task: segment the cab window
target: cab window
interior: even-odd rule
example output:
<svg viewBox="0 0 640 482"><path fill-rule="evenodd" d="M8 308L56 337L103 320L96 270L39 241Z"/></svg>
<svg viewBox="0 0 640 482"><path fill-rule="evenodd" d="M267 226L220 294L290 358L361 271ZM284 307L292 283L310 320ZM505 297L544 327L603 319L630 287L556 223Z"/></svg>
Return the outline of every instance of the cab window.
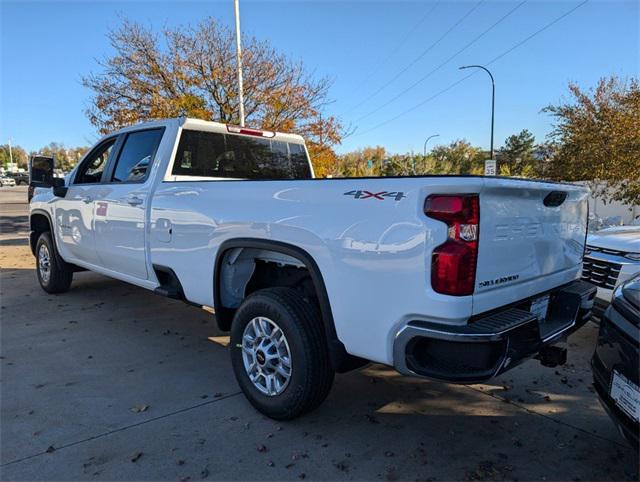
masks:
<svg viewBox="0 0 640 482"><path fill-rule="evenodd" d="M184 129L181 135L172 171L172 175L180 175L204 177L239 179L308 179L312 177L306 152L304 145L272 139L222 133L190 130Z"/></svg>
<svg viewBox="0 0 640 482"><path fill-rule="evenodd" d="M95 149L82 164L77 173L75 179L75 184L88 184L101 182L102 176L113 147L116 141L116 137L106 141Z"/></svg>
<svg viewBox="0 0 640 482"><path fill-rule="evenodd" d="M156 152L163 134L164 129L149 129L142 131L134 132L127 134L123 145L120 151L110 182L142 182L147 178Z"/></svg>

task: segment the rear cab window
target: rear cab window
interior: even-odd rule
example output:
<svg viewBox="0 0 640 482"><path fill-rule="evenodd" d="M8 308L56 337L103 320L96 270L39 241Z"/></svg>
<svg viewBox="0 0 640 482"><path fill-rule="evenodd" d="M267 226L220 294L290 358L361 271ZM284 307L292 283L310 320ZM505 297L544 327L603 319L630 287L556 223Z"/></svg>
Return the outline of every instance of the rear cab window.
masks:
<svg viewBox="0 0 640 482"><path fill-rule="evenodd" d="M286 179L311 179L312 175L306 151L302 143L290 142L269 138L185 129L182 131L171 174L175 176L192 176L213 179L269 179L273 180Z"/></svg>

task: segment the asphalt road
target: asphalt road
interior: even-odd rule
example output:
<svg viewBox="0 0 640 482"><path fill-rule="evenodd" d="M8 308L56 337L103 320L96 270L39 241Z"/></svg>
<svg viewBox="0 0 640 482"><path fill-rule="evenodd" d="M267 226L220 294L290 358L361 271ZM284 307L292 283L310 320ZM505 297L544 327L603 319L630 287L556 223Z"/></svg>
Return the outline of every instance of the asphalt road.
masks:
<svg viewBox="0 0 640 482"><path fill-rule="evenodd" d="M0 189L0 301L0 479L5 480L373 480L637 480L639 455L624 442L601 407L592 389L589 363L598 329L590 323L569 339L569 364L555 369L543 368L534 359L488 384L461 386L401 377L390 368L374 364L337 378L328 400L314 413L292 422L278 423L259 415L242 396L232 374L224 334L218 332L210 313L92 273L77 273L69 293L49 296L37 286L33 260L26 242L26 206L6 202L21 195Z"/></svg>
<svg viewBox="0 0 640 482"><path fill-rule="evenodd" d="M0 247L11 243L10 239L17 244L24 243L29 231L28 220L27 186L18 186L14 187L0 187Z"/></svg>

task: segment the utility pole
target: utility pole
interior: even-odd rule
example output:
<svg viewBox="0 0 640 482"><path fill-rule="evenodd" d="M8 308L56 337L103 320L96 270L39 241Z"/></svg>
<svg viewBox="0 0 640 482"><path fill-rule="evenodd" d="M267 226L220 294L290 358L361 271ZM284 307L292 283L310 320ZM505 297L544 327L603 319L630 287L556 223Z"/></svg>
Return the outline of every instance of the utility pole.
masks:
<svg viewBox="0 0 640 482"><path fill-rule="evenodd" d="M8 139L8 143L10 158L10 163L13 164L12 149L12 145L11 140L12 142L11 138Z"/></svg>
<svg viewBox="0 0 640 482"><path fill-rule="evenodd" d="M240 23L239 0L234 0L235 16L236 46L237 73L238 83L239 110L240 120L240 126L243 127L245 126L243 91L242 64L241 39Z"/></svg>
<svg viewBox="0 0 640 482"><path fill-rule="evenodd" d="M485 67L481 65L470 65L458 67L461 70L471 68L479 68L485 71L490 77L492 84L492 97L491 120L491 129L490 152L490 159L494 161L494 123L495 101L495 85L494 78L491 72Z"/></svg>

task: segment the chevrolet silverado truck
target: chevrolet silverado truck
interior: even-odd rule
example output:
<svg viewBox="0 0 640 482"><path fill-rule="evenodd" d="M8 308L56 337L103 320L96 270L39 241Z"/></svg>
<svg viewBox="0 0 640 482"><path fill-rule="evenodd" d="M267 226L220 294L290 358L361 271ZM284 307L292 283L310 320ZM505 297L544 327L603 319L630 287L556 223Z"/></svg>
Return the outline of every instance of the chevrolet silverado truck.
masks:
<svg viewBox="0 0 640 482"><path fill-rule="evenodd" d="M429 176L373 178L315 179L303 138L299 136L182 118L131 126L100 139L65 179L54 178L52 159L34 156L30 184L36 189L30 205L31 246L41 287L50 294L68 291L75 271L90 270L196 305L213 308L219 328L230 332L231 361L238 383L249 401L261 412L274 419L290 419L316 408L328 395L335 375L372 361L392 366L402 374L460 383L486 381L534 355L549 362L561 348L551 346L588 321L596 288L579 279L585 245L588 209L586 188L573 185L494 177L470 176Z"/></svg>

